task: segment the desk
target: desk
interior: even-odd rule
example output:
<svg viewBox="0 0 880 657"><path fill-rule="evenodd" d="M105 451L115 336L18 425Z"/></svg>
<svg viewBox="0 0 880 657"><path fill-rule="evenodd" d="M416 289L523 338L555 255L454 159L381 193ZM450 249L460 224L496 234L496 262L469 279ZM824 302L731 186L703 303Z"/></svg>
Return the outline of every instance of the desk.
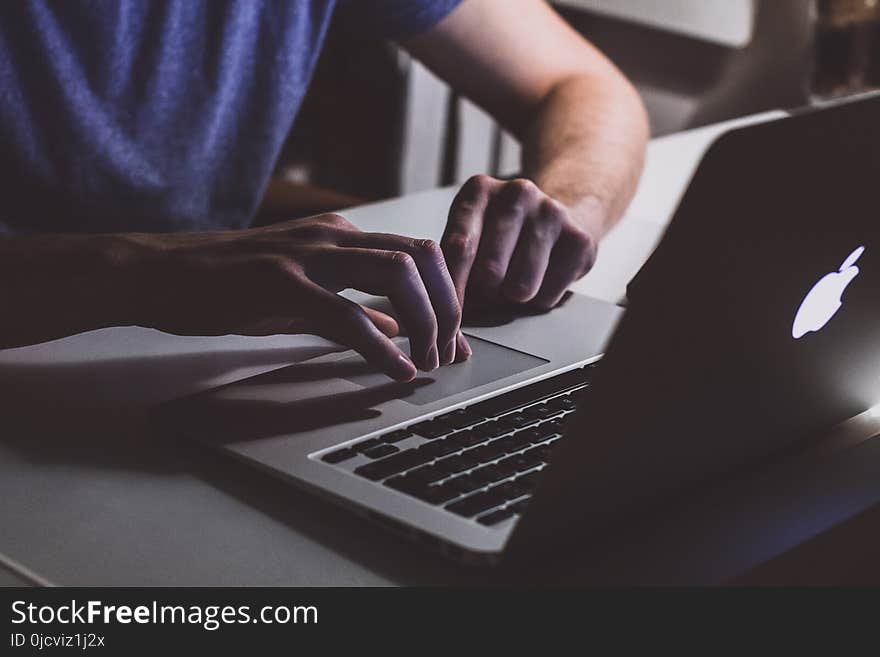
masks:
<svg viewBox="0 0 880 657"><path fill-rule="evenodd" d="M0 398L4 405L4 424L0 442L0 552L54 583L68 585L318 585L476 584L499 581L509 575L475 572L434 557L345 512L211 451L151 434L144 424L145 408L157 402L309 358L333 347L319 338L307 336L255 338L179 338L149 330L130 328L97 331L38 346L0 352ZM880 501L880 440L861 442L870 431L861 425L846 438L855 446L819 459L798 459L730 480L715 493L676 508L675 513L640 526L627 543L600 557L534 575L541 581L568 583L606 581L697 583L725 581ZM625 219L603 244L596 271L576 286L580 291L609 299L619 298L627 281L656 242L703 150L723 125L657 140L651 145L644 181ZM357 209L346 215L359 226L438 238L453 190L445 189ZM779 468L789 471L783 480L775 475Z"/></svg>

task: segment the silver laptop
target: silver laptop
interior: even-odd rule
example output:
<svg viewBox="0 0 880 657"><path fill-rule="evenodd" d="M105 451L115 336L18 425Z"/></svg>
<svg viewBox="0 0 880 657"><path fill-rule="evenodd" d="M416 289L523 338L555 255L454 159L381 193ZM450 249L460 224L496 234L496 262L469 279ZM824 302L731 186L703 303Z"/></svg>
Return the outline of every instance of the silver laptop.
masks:
<svg viewBox="0 0 880 657"><path fill-rule="evenodd" d="M460 559L492 562L511 552L526 552L586 534L613 518L679 489L802 442L880 401L880 307L873 293L880 285L880 228L875 191L880 159L880 98L875 96L823 110L728 132L708 151L661 244L630 286L628 310L572 293L553 312L532 315L500 310L470 320L464 328L474 352L470 361L442 368L406 384L389 381L351 351L324 356L165 405L162 415L175 430L214 446Z"/></svg>

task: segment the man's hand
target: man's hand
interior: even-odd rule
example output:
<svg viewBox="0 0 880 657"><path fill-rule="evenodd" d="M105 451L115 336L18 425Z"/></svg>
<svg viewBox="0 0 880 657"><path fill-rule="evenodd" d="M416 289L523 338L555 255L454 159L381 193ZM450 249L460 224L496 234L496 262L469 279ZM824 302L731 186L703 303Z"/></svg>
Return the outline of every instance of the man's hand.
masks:
<svg viewBox="0 0 880 657"><path fill-rule="evenodd" d="M311 333L351 347L396 380L412 380L418 368L427 371L470 356L470 348L459 330L461 310L441 249L434 241L360 231L339 215L329 214L255 229L210 233L154 234L10 236L0 236L0 269L14 285L0 286L0 297L10 316L0 329L0 348L28 344L105 326L138 325L184 335ZM411 360L389 339L398 333L398 323L386 314L364 307L336 294L347 287L389 298L409 337Z"/></svg>
<svg viewBox="0 0 880 657"><path fill-rule="evenodd" d="M434 27L403 42L404 47L456 91L482 107L522 143L521 171L529 179L504 182L487 177L474 177L463 187L452 208L442 245L460 302L478 295L548 308L557 303L569 285L592 267L597 243L622 215L634 193L642 166L649 129L646 113L636 90L613 64L541 0L465 0Z"/></svg>
<svg viewBox="0 0 880 657"><path fill-rule="evenodd" d="M461 359L470 355L468 345L459 331L462 312L440 248L433 241L360 231L341 216L328 214L257 229L224 233L165 236L161 246L162 275L169 285L159 305L141 322L159 329L180 334L250 334L311 333L351 347L396 380L411 380L418 369L429 371L455 360L458 341ZM397 323L389 316L340 297L337 292L350 288L389 298L409 337L412 361L388 338L398 333Z"/></svg>
<svg viewBox="0 0 880 657"><path fill-rule="evenodd" d="M474 176L464 185L452 204L446 229L441 243L459 302L463 306L466 297L475 295L483 301L525 303L546 311L557 304L570 284L588 272L596 257L596 241L585 226L579 225L565 206L544 193L531 181L524 179L504 181L485 176Z"/></svg>

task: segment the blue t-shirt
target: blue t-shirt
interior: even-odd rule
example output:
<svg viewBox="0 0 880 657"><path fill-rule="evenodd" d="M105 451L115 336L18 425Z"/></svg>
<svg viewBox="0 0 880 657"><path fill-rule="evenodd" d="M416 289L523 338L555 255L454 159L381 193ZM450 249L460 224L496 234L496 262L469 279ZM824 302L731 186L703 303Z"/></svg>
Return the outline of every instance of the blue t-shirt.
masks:
<svg viewBox="0 0 880 657"><path fill-rule="evenodd" d="M72 232L169 231L243 228L249 224L307 88L333 12L348 27L381 38L401 38L428 29L451 11L460 0L18 0L0 3L0 231L33 232Z"/></svg>

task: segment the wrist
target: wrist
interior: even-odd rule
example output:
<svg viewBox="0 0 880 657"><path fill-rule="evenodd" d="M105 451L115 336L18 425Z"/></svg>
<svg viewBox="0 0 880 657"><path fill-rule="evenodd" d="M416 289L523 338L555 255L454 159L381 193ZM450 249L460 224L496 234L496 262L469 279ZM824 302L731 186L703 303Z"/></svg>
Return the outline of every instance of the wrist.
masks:
<svg viewBox="0 0 880 657"><path fill-rule="evenodd" d="M114 234L94 236L95 262L100 271L96 302L100 305L93 313L103 326L118 326L147 325L155 295L152 291L157 288L157 277L165 250L162 245L164 241L160 235L132 234Z"/></svg>
<svg viewBox="0 0 880 657"><path fill-rule="evenodd" d="M589 235L598 243L605 235L612 222L612 214L608 204L595 195L587 195L568 204L571 219L574 224Z"/></svg>

